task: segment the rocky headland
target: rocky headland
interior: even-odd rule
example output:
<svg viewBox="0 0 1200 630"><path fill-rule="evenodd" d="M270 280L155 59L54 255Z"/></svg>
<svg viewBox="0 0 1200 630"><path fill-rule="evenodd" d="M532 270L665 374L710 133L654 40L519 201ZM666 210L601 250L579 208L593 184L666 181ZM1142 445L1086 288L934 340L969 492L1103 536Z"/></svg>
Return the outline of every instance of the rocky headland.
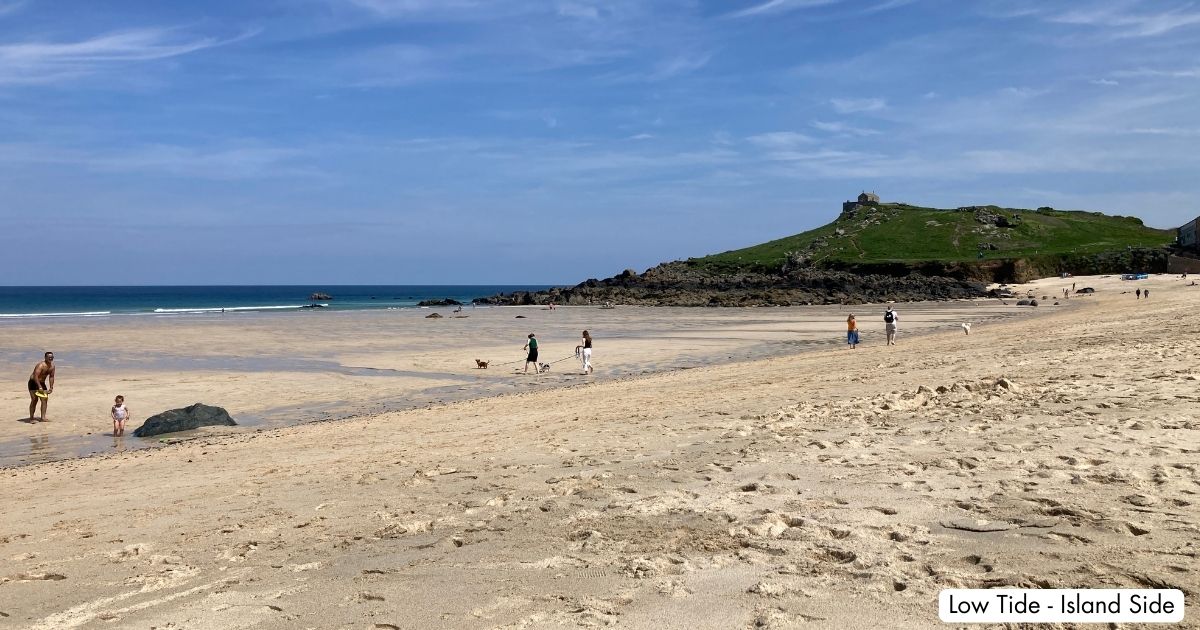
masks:
<svg viewBox="0 0 1200 630"><path fill-rule="evenodd" d="M978 281L913 273L902 276L879 274L859 274L846 271L809 268L781 270L777 273L759 272L716 273L678 261L659 265L640 274L630 269L604 280L590 279L575 286L535 292L521 291L475 299L475 303L497 305L601 305L607 302L651 306L775 306L876 303L892 300L901 301L950 300L987 296L986 285Z"/></svg>
<svg viewBox="0 0 1200 630"><path fill-rule="evenodd" d="M475 299L476 303L502 305L602 305L606 303L663 306L739 306L853 304L889 301L929 301L984 297L989 283L1019 283L1048 276L1169 271L1174 231L1146 227L1140 219L1079 211L1061 211L1046 207L1030 210L983 206L940 209L881 202L875 194L862 193L856 201L847 201L835 221L810 231L742 249L659 265L640 274L630 269L605 280L591 279L574 286L535 292L516 292Z"/></svg>

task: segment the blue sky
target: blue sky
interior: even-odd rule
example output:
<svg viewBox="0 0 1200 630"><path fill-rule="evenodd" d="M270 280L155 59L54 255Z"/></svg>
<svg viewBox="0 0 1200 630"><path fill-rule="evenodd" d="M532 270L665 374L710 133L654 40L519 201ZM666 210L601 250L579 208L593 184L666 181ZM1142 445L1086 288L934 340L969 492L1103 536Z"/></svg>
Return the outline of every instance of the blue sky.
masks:
<svg viewBox="0 0 1200 630"><path fill-rule="evenodd" d="M1135 214L1156 227L1174 227L1200 214L1200 3L1168 0L728 0L507 0L209 0L205 2L0 0L0 267L0 284L409 283L570 283L771 240L826 223L861 189L874 190L884 199L944 207L987 203Z"/></svg>

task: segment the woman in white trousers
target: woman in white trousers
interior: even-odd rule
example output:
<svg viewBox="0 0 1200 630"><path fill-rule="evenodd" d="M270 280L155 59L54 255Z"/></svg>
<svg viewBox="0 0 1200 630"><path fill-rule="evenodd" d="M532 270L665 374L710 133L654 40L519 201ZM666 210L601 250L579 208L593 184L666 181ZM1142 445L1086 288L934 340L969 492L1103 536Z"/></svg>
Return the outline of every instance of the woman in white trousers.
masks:
<svg viewBox="0 0 1200 630"><path fill-rule="evenodd" d="M584 330L582 333L582 340L580 345L576 347L576 353L580 356L583 368L583 374L589 374L594 370L591 364L592 348L592 339L588 331Z"/></svg>

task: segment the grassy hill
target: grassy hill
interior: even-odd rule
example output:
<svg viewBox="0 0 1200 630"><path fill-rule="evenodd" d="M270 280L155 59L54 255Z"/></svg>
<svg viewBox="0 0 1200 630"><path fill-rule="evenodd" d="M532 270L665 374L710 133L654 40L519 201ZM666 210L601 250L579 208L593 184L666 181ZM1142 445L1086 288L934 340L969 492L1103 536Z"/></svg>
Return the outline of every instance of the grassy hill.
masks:
<svg viewBox="0 0 1200 630"><path fill-rule="evenodd" d="M1078 211L1061 211L1045 208L1030 210L977 206L949 210L885 203L847 208L834 222L809 231L751 247L688 260L687 265L715 272L778 269L790 258L793 265L817 267L900 263L913 264L931 261L946 263L1098 254L1136 248L1160 248L1175 241L1175 231L1148 228L1137 218Z"/></svg>

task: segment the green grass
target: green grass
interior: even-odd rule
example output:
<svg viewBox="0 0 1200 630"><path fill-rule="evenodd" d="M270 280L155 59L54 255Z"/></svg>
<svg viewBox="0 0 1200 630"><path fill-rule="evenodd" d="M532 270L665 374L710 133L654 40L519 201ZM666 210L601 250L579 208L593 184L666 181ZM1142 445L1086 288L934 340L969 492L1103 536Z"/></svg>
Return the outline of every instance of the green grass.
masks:
<svg viewBox="0 0 1200 630"><path fill-rule="evenodd" d="M1137 218L1078 211L1028 210L987 207L988 211L1015 221L1014 227L988 227L976 220L976 212L924 208L898 204L883 204L877 208L860 210L852 217L843 215L830 224L802 233L746 248L688 260L689 264L716 271L780 268L789 252L804 252L812 264L835 263L908 263L928 261L952 262L1067 254L1090 254L1136 247L1162 247L1175 241L1175 231L1148 228ZM985 243L993 244L997 249L984 248Z"/></svg>

